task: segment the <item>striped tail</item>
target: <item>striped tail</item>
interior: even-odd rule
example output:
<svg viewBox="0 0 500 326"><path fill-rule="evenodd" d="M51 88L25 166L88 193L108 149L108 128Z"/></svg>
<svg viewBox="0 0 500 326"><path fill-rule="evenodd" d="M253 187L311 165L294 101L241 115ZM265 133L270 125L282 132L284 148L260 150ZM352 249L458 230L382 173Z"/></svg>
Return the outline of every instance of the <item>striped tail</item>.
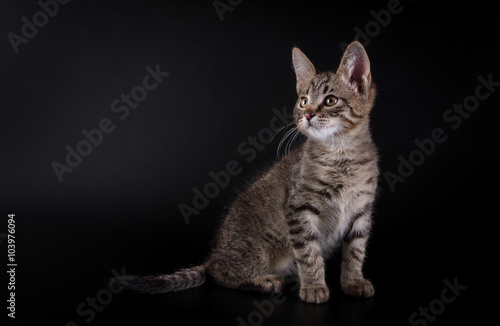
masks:
<svg viewBox="0 0 500 326"><path fill-rule="evenodd" d="M113 279L110 281L116 283L118 282L123 285L128 289L143 293L157 294L171 292L181 291L201 285L206 282L206 269L204 265L197 266L180 270L171 274L155 275L142 276L124 275Z"/></svg>

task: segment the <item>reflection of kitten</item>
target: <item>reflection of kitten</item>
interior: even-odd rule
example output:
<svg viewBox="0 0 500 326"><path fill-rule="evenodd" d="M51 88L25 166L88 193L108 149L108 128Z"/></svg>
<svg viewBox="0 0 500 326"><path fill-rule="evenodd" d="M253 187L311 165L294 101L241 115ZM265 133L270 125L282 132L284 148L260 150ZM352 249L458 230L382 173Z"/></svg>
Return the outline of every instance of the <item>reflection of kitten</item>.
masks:
<svg viewBox="0 0 500 326"><path fill-rule="evenodd" d="M314 303L326 302L330 296L325 281L324 259L338 246L342 246L341 289L349 295L368 297L373 295L374 289L371 283L363 277L362 270L366 245L370 230L372 205L374 200L378 174L376 149L372 141L369 129L369 115L375 99L375 87L371 80L370 63L363 46L358 42L353 42L346 50L336 73L332 72L317 73L313 65L299 49L293 48L293 62L297 79L298 99L294 109L294 120L299 131L307 137L307 141L279 161L258 180L238 196L230 208L207 260L201 265L180 270L172 274L140 277L125 276L129 288L148 293L158 293L182 290L203 284L207 275L220 285L232 288L258 290L264 292L283 291L283 276L298 274L300 281L300 299Z"/></svg>

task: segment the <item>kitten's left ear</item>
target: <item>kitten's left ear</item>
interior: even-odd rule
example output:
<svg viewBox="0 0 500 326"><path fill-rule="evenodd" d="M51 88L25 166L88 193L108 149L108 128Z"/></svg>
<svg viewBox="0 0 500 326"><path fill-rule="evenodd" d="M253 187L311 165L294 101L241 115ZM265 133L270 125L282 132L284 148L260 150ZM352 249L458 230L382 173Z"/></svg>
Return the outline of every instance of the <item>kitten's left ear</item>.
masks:
<svg viewBox="0 0 500 326"><path fill-rule="evenodd" d="M348 87L359 93L362 97L366 98L368 96L371 83L370 61L369 61L367 53L361 43L354 41L349 45L344 54L339 67L337 73Z"/></svg>
<svg viewBox="0 0 500 326"><path fill-rule="evenodd" d="M297 80L297 92L299 95L303 92L305 92L305 89L309 82L316 73L315 67L302 51L295 47L292 51L292 58L295 72Z"/></svg>

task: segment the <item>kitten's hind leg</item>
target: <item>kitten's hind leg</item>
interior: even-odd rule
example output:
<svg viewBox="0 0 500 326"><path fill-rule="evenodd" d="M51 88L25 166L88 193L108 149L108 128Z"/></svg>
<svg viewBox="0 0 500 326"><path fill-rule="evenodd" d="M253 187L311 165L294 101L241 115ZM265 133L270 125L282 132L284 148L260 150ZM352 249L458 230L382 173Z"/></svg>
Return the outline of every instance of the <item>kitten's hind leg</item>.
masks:
<svg viewBox="0 0 500 326"><path fill-rule="evenodd" d="M219 271L209 270L208 272L217 284L228 288L258 291L265 293L271 293L282 292L284 288L284 281L282 277L275 274L270 274L254 277L237 273L232 273L226 270L224 271Z"/></svg>
<svg viewBox="0 0 500 326"><path fill-rule="evenodd" d="M278 275L272 274L268 274L270 275L265 275L258 277L253 280L253 284L250 285L251 288L264 293L278 293L283 291L284 287L284 282L282 277Z"/></svg>

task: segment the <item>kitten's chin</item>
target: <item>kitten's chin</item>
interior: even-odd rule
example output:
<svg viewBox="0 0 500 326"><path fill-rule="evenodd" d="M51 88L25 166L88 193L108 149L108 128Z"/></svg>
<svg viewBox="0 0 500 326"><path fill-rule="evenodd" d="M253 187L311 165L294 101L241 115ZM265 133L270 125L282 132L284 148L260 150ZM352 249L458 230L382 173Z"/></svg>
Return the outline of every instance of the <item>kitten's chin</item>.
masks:
<svg viewBox="0 0 500 326"><path fill-rule="evenodd" d="M303 126L300 129L302 132L304 134L309 138L321 141L327 141L333 138L338 134L341 132L342 128L340 125L334 125L327 127L316 127L311 124L307 124L309 125Z"/></svg>

